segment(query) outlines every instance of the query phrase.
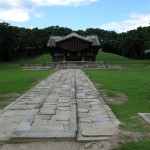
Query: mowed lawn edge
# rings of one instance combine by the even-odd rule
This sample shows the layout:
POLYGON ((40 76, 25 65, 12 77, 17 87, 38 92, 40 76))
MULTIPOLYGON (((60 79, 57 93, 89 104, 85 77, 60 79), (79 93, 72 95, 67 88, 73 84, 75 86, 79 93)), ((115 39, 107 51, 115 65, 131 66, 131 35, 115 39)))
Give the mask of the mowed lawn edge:
POLYGON ((139 65, 133 66, 131 65, 127 67, 127 65, 125 66, 128 68, 121 70, 85 70, 85 72, 89 77, 93 83, 98 83, 102 85, 99 89, 122 92, 126 95, 127 95, 128 99, 125 103, 118 105, 113 104, 109 104, 113 111, 122 122, 122 126, 123 126, 127 127, 132 130, 143 131, 147 132, 147 130, 143 129, 144 121, 143 121, 138 117, 138 113, 141 112, 149 113, 150 111, 149 99, 150 95, 149 89, 150 85, 150 80, 149 76, 150 72, 150 68, 146 66, 139 65), (134 128, 131 127, 134 126, 134 128))
POLYGON ((150 84, 150 76, 149 78, 150 72, 150 63, 144 63, 144 61, 136 64, 132 64, 131 62, 121 64, 124 69, 122 70, 84 70, 84 71, 91 81, 97 85, 101 85, 98 88, 102 94, 101 90, 107 91, 105 92, 108 97, 113 99, 116 95, 115 94, 114 96, 115 92, 120 92, 126 95, 128 100, 121 104, 114 104, 107 102, 107 103, 115 114, 122 124, 121 124, 120 128, 122 131, 126 131, 130 133, 141 135, 142 136, 136 137, 138 141, 134 141, 132 136, 128 135, 128 138, 123 139, 124 141, 125 139, 124 144, 120 144, 120 147, 113 149, 116 150, 129 150, 133 149, 140 150, 149 150, 150 144, 149 145, 150 141, 149 138, 150 128, 149 124, 139 117, 138 114, 139 112, 150 113, 150 94, 149 90, 150 84))
POLYGON ((33 87, 41 81, 45 79, 47 77, 53 73, 54 73, 54 70, 43 71, 27 71, 23 70, 17 65, 2 65, 4 66, 0 66, 0 109, 2 109, 6 106, 24 93, 31 89, 33 87))

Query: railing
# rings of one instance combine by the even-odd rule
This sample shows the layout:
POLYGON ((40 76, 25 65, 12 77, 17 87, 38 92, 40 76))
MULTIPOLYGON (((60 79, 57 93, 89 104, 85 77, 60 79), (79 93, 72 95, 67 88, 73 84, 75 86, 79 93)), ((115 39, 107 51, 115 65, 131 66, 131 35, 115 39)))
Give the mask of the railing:
POLYGON ((101 61, 102 62, 86 61, 83 62, 79 61, 72 61, 68 62, 49 62, 41 64, 29 64, 22 68, 27 69, 32 69, 39 70, 43 69, 41 70, 46 69, 73 69, 88 68, 108 68, 107 64, 106 63, 101 61))

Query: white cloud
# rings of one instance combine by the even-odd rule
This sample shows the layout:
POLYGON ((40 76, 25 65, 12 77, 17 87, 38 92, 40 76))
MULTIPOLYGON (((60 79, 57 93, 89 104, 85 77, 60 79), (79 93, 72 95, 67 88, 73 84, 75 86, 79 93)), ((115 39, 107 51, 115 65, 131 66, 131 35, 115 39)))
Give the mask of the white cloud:
POLYGON ((42 12, 37 12, 39 13, 34 13, 35 17, 40 18, 44 17, 44 14, 46 13, 42 12))
POLYGON ((124 20, 120 22, 112 22, 107 24, 103 24, 103 25, 99 27, 106 30, 113 30, 119 33, 124 32, 126 32, 130 30, 135 29, 140 26, 144 27, 145 26, 149 26, 150 20, 150 14, 142 14, 136 13, 132 13, 127 16, 129 17, 124 20))
MULTIPOLYGON (((45 6, 78 6, 88 4, 99 0, 0 0, 0 20, 7 21, 22 22, 26 21, 30 19, 29 15, 31 14, 29 13, 33 13, 36 7, 45 6)), ((33 14, 37 17, 42 17, 45 15, 41 13, 35 13, 33 14)))
POLYGON ((29 0, 0 0, 0 20, 5 21, 23 22, 28 21, 30 17, 29 16, 30 12, 32 12, 34 8, 35 7, 33 2, 29 0))
POLYGON ((32 0, 33 2, 39 5, 48 6, 56 5, 59 6, 66 6, 71 5, 76 6, 83 5, 98 1, 99 0, 32 0))
POLYGON ((29 20, 29 15, 26 11, 19 9, 9 9, 11 10, 0 9, 0 19, 5 21, 9 21, 22 22, 29 20))

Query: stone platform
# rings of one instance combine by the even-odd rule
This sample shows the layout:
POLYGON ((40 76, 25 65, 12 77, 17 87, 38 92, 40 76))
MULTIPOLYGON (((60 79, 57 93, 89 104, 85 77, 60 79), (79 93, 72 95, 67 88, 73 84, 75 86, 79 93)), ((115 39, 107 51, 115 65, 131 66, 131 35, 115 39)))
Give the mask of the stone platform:
POLYGON ((112 69, 116 67, 108 65, 107 66, 106 62, 101 61, 97 62, 99 61, 66 61, 62 62, 49 62, 41 64, 29 64, 23 67, 23 69, 28 70, 41 70, 56 69, 84 69, 88 68, 95 69, 112 69))
POLYGON ((103 100, 99 93, 92 83, 84 73, 84 72, 78 69, 67 69, 58 71, 41 82, 32 89, 19 98, 8 106, 2 111, 0 113, 0 140, 13 140, 11 141, 23 140, 54 139, 63 139, 83 141, 100 140, 105 140, 109 139, 113 135, 117 134, 119 121, 110 109, 103 100))

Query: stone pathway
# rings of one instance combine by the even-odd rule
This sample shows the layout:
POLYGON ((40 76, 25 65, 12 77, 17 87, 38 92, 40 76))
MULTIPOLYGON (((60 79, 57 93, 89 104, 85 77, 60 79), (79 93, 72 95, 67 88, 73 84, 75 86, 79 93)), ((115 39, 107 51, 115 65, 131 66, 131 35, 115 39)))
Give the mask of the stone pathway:
POLYGON ((82 141, 101 140, 106 140, 110 138, 108 137, 115 135, 118 131, 117 127, 120 123, 109 107, 103 100, 101 96, 100 98, 100 94, 89 79, 88 78, 81 70, 76 70, 75 73, 76 81, 75 79, 76 91, 77 106, 78 122, 78 130, 77 139, 78 141, 82 141))
POLYGON ((18 139, 21 140, 52 139, 69 139, 81 141, 101 140, 105 140, 118 132, 118 124, 120 123, 111 110, 105 103, 99 93, 93 85, 92 83, 82 71, 78 69, 67 69, 58 71, 41 82, 35 87, 12 103, 0 112, 0 139, 1 141, 9 139, 13 141, 18 139))

